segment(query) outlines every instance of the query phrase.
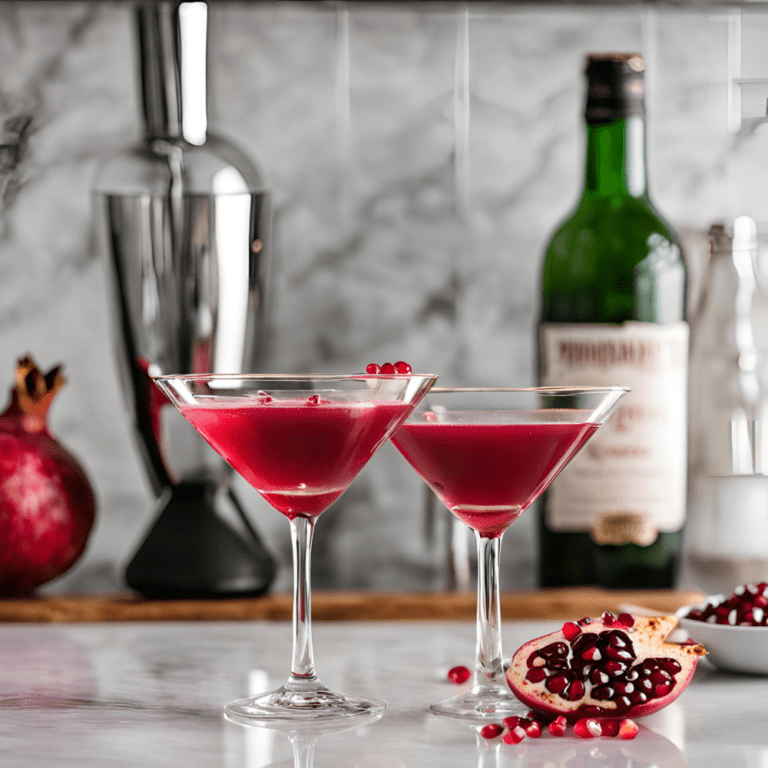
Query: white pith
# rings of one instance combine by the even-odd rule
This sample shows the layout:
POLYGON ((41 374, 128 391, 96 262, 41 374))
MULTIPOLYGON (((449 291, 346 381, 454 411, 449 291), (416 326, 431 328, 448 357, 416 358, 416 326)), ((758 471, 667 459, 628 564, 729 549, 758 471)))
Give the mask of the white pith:
MULTIPOLYGON (((683 668, 674 676, 675 682, 670 693, 676 698, 692 675, 698 658, 706 652, 700 645, 680 645, 672 643, 658 643, 658 637, 667 637, 677 624, 677 618, 673 616, 637 617, 633 627, 606 624, 601 620, 594 620, 589 624, 581 627, 582 633, 600 633, 614 629, 620 629, 630 637, 640 664, 646 658, 671 658, 677 660, 683 668)), ((507 673, 508 680, 515 682, 513 691, 534 697, 536 702, 559 712, 574 712, 586 705, 595 705, 607 711, 618 708, 614 701, 596 700, 591 697, 591 690, 596 687, 584 674, 584 697, 572 702, 548 691, 545 686, 546 679, 534 684, 526 679, 528 668, 527 658, 536 650, 556 641, 566 642, 569 649, 567 660, 573 658, 571 642, 566 639, 561 630, 546 637, 546 643, 540 638, 524 645, 514 655, 507 673)), ((631 712, 640 709, 658 709, 666 704, 670 694, 656 699, 650 699, 643 705, 633 705, 631 712)), ((631 662, 628 671, 638 663, 631 662)))

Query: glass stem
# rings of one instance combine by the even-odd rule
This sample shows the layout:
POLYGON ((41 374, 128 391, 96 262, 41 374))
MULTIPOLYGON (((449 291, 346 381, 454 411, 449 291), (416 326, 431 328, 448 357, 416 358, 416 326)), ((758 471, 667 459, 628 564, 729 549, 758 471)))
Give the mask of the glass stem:
POLYGON ((311 556, 311 548, 315 522, 312 518, 298 516, 290 521, 293 549, 294 587, 293 606, 293 656, 289 683, 300 684, 318 680, 314 667, 311 630, 311 583, 310 578, 311 556))
POLYGON ((496 685, 503 676, 503 669, 501 639, 499 583, 499 558, 501 543, 501 536, 496 538, 486 538, 476 532, 478 569, 477 630, 477 652, 475 672, 475 686, 496 685))
POLYGON ((294 768, 312 768, 314 760, 314 756, 315 746, 317 739, 316 737, 303 736, 297 734, 289 738, 293 749, 294 763, 294 768))

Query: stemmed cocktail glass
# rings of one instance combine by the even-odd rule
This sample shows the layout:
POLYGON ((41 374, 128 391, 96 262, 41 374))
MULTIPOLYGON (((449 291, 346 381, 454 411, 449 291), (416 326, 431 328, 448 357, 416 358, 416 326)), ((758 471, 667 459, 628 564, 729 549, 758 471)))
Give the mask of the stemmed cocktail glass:
POLYGON ((277 510, 290 519, 294 562, 293 659, 288 683, 275 691, 230 703, 226 713, 239 718, 252 718, 265 723, 310 722, 320 718, 366 716, 382 712, 386 705, 379 700, 348 696, 321 685, 314 668, 311 633, 310 588, 310 555, 315 519, 343 493, 370 458, 411 412, 437 378, 432 375, 407 374, 313 375, 208 375, 158 376, 155 381, 203 437, 277 510))
POLYGON ((393 443, 453 514, 476 532, 478 559, 477 647, 474 681, 471 691, 431 705, 435 713, 458 717, 487 718, 510 713, 517 702, 506 683, 501 650, 499 584, 499 558, 502 535, 509 525, 532 504, 621 402, 628 390, 624 388, 536 388, 528 389, 434 389, 393 436, 393 443))

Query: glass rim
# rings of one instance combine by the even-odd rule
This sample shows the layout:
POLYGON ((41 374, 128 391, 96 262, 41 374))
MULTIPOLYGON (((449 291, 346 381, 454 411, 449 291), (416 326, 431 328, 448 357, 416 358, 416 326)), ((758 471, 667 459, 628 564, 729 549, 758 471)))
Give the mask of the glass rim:
POLYGON ((558 386, 546 387, 511 388, 497 387, 473 387, 451 388, 432 387, 427 393, 427 397, 434 394, 461 393, 525 393, 525 392, 554 395, 593 394, 620 392, 628 393, 632 391, 632 387, 609 386, 605 387, 579 386, 568 387, 558 386))
POLYGON ((391 379, 426 378, 438 379, 438 375, 433 373, 381 374, 358 373, 354 374, 286 374, 229 373, 211 373, 207 374, 166 374, 150 375, 151 379, 159 381, 189 381, 193 382, 216 381, 231 381, 244 380, 257 381, 261 380, 284 381, 305 381, 314 380, 331 381, 391 379))

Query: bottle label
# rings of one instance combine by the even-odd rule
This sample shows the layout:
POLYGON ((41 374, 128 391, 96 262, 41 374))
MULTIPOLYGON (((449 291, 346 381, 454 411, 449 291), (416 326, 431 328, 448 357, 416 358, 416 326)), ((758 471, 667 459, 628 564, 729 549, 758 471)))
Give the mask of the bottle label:
POLYGON ((684 322, 662 325, 645 322, 628 322, 622 325, 594 324, 545 324, 541 326, 542 383, 547 386, 624 386, 632 388, 619 407, 551 485, 547 497, 546 518, 549 529, 564 531, 589 531, 598 544, 623 544, 631 542, 644 546, 653 543, 659 531, 678 531, 684 523, 686 498, 687 380, 689 326, 684 322))

